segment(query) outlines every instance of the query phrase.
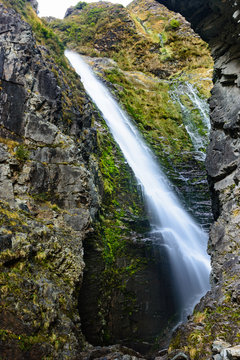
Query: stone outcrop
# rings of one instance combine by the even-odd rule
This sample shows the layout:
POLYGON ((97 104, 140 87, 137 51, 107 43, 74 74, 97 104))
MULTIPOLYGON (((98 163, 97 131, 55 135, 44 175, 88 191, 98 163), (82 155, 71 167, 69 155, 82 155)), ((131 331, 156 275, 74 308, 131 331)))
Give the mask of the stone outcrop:
POLYGON ((170 295, 161 296, 162 283, 169 287, 158 268, 164 262, 161 258, 158 264, 153 263, 153 255, 149 256, 147 268, 145 252, 150 252, 147 245, 141 246, 131 243, 132 239, 138 238, 141 226, 145 233, 148 229, 148 221, 139 219, 143 213, 141 196, 137 192, 135 182, 123 158, 114 166, 109 148, 116 146, 111 143, 109 133, 98 124, 102 139, 91 126, 98 116, 80 85, 78 77, 68 68, 61 68, 55 65, 47 48, 36 44, 30 26, 13 10, 0 5, 0 42, 1 46, 0 67, 1 84, 0 101, 0 211, 0 277, 1 289, 0 312, 0 357, 4 359, 39 359, 48 357, 54 359, 97 358, 101 357, 112 359, 116 356, 125 360, 138 359, 140 355, 131 350, 122 347, 97 349, 86 351, 89 347, 82 333, 91 341, 95 334, 97 338, 95 345, 104 338, 105 343, 126 340, 122 342, 146 350, 152 346, 156 336, 168 321, 171 306, 170 295), (94 249, 98 259, 93 262, 90 277, 85 276, 84 285, 80 293, 84 269, 83 250, 88 257, 89 240, 93 234, 92 221, 99 207, 100 198, 104 191, 109 214, 104 221, 94 249), (101 144, 102 157, 98 159, 100 168, 106 176, 108 182, 105 190, 94 159, 101 141, 106 143, 105 147, 101 144), (110 246, 109 255, 106 249, 112 237, 115 246, 115 237, 119 240, 120 250, 116 255, 110 246), (115 202, 113 207, 110 200, 112 191, 119 193, 112 198, 115 202), (103 243, 104 230, 111 235, 103 243), (143 284, 147 282, 152 287, 149 292, 143 284), (125 246, 125 232, 130 243, 125 246), (95 299, 95 288, 100 291, 95 299), (119 177, 122 182, 121 187, 117 182, 119 177), (131 195, 128 187, 131 181, 131 195), (124 201, 125 209, 120 209, 124 201), (83 248, 83 240, 88 242, 83 248), (138 282, 134 283, 134 275, 138 282), (96 278, 92 277, 95 270, 96 278), (86 353, 80 353, 85 348, 86 353), (147 320, 148 328, 144 325, 147 320))
POLYGON ((36 45, 30 26, 22 20, 15 11, 0 4, 0 168, 0 265, 1 269, 0 280, 1 287, 0 314, 0 358, 5 359, 37 359, 49 357, 56 359, 74 359, 81 349, 85 341, 80 329, 80 320, 77 307, 78 298, 77 293, 81 283, 84 265, 82 241, 91 228, 91 221, 98 208, 99 201, 92 175, 95 166, 91 156, 97 136, 90 126, 94 114, 88 99, 80 86, 78 91, 80 95, 77 103, 70 99, 73 90, 74 73, 68 69, 68 80, 57 66, 46 60, 47 50, 36 45), (64 119, 63 109, 68 115, 69 122, 64 119), (55 74, 49 68, 54 68, 55 74), (91 165, 92 172, 88 171, 91 165))
MULTIPOLYGON (((206 164, 212 196, 212 202, 215 221, 210 231, 209 250, 212 261, 212 291, 198 307, 195 312, 206 312, 201 321, 202 336, 206 338, 201 340, 205 350, 200 350, 201 358, 205 359, 203 353, 210 354, 209 344, 216 334, 227 341, 232 345, 239 343, 240 285, 239 274, 239 243, 240 233, 239 228, 240 212, 239 197, 240 193, 239 180, 239 147, 240 143, 239 136, 239 119, 240 107, 239 98, 240 94, 239 81, 240 71, 239 50, 240 10, 238 1, 184 1, 164 0, 160 2, 173 10, 178 11, 190 21, 193 27, 210 45, 215 63, 214 76, 214 86, 210 103, 210 111, 212 128, 206 164), (212 330, 205 329, 212 324, 212 330), (232 313, 236 314, 235 319, 232 313)), ((175 347, 185 344, 194 344, 193 335, 191 340, 185 335, 192 333, 197 337, 196 313, 187 326, 188 330, 181 329, 174 344, 175 347)), ((215 355, 216 359, 220 359, 220 355, 215 355)), ((195 347, 197 342, 195 337, 195 347)))
POLYGON ((230 344, 220 340, 216 340, 213 344, 212 349, 214 355, 213 358, 215 360, 220 360, 239 359, 240 357, 240 345, 239 345, 232 347, 230 344))
POLYGON ((29 1, 32 7, 35 11, 37 14, 38 10, 38 1, 36 0, 26 0, 29 1))

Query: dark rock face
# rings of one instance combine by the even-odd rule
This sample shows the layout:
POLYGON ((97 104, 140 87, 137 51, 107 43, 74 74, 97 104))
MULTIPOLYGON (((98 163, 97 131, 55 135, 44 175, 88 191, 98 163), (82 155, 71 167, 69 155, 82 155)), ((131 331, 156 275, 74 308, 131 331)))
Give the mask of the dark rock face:
POLYGON ((223 35, 227 33, 228 39, 237 39, 237 32, 235 32, 236 28, 238 13, 238 9, 239 3, 231 0, 227 2, 219 0, 195 0, 190 2, 186 0, 162 0, 157 2, 159 2, 166 6, 173 11, 181 13, 192 25, 195 31, 201 35, 204 40, 208 42, 214 38, 223 39, 223 35), (230 31, 234 29, 234 33, 230 31))
POLYGON ((22 21, 15 11, 0 4, 0 165, 0 277, 1 288, 0 309, 0 357, 4 359, 40 359, 49 357, 53 359, 74 359, 81 350, 85 341, 80 329, 80 320, 77 307, 77 292, 81 283, 84 265, 82 241, 89 230, 92 219, 100 204, 93 178, 89 170, 95 168, 94 162, 91 163, 90 156, 96 142, 96 133, 90 128, 93 111, 88 99, 79 85, 79 106, 74 107, 70 101, 67 108, 62 91, 66 93, 71 91, 67 80, 63 80, 63 74, 55 65, 55 72, 59 75, 58 80, 52 72, 46 59, 44 60, 45 49, 37 46, 29 25, 22 21), (69 124, 64 122, 63 111, 64 105, 70 119, 69 124), (58 82, 64 83, 61 91, 58 82), (84 140, 79 139, 84 131, 84 140), (86 152, 80 152, 83 146, 86 152))
POLYGON ((109 360, 113 360, 117 359, 122 360, 143 360, 142 355, 138 353, 133 350, 120 345, 112 345, 114 346, 97 347, 86 351, 81 353, 80 355, 80 359, 84 359, 88 360, 93 359, 103 360, 104 359, 109 360))
POLYGON ((47 69, 45 69, 40 71, 39 71, 38 75, 39 85, 39 91, 41 95, 51 100, 56 100, 56 99, 59 95, 59 89, 57 86, 57 82, 52 72, 47 69))
POLYGON ((23 86, 9 82, 8 82, 3 79, 2 84, 3 91, 0 98, 1 104, 1 111, 2 115, 1 120, 1 124, 9 130, 14 132, 19 135, 21 135, 22 131, 23 119, 22 115, 24 111, 25 106, 24 105, 26 98, 26 94, 23 86))
MULTIPOLYGON (((193 27, 210 45, 215 62, 214 79, 214 86, 210 100, 211 122, 212 126, 206 164, 212 196, 213 211, 215 220, 210 232, 209 249, 212 260, 212 293, 207 296, 203 302, 207 309, 212 309, 203 322, 206 326, 215 321, 215 331, 218 335, 222 334, 222 338, 233 344, 238 342, 235 331, 238 325, 231 318, 231 314, 226 311, 228 305, 233 311, 239 314, 239 302, 235 300, 239 298, 239 242, 240 234, 239 227, 240 211, 239 198, 240 194, 239 181, 239 150, 240 142, 239 138, 240 90, 239 84, 240 74, 240 65, 239 54, 240 10, 238 1, 226 1, 214 0, 206 1, 164 0, 159 1, 173 10, 178 11, 190 21, 193 27), (212 316, 217 306, 222 309, 221 318, 212 316), (229 327, 228 332, 224 334, 220 331, 223 326, 229 327)), ((194 332, 193 323, 186 326, 189 332, 194 332)), ((176 342, 176 346, 183 346, 184 340, 176 342)), ((177 336, 184 338, 184 330, 180 330, 182 334, 177 336)), ((205 308, 201 305, 198 309, 202 310, 205 308)), ((185 344, 189 341, 185 339, 185 344)))
POLYGON ((135 243, 128 242, 127 251, 128 255, 117 260, 126 266, 131 266, 131 259, 135 258, 142 262, 142 268, 126 279, 126 286, 123 293, 120 287, 112 290, 110 299, 105 298, 107 304, 107 308, 101 302, 104 298, 103 291, 106 291, 102 282, 102 274, 104 271, 104 264, 94 241, 91 237, 85 244, 84 251, 84 259, 86 266, 84 273, 84 278, 82 287, 80 291, 79 304, 79 309, 82 325, 82 329, 87 340, 94 345, 103 345, 107 343, 120 343, 144 354, 154 349, 156 339, 160 336, 163 346, 167 346, 170 337, 167 331, 176 323, 177 317, 177 304, 174 295, 174 289, 171 283, 170 265, 163 248, 159 246, 160 239, 154 238, 136 241, 135 243), (108 338, 103 336, 103 328, 107 321, 109 331, 108 338), (160 333, 164 332, 164 336, 160 333))

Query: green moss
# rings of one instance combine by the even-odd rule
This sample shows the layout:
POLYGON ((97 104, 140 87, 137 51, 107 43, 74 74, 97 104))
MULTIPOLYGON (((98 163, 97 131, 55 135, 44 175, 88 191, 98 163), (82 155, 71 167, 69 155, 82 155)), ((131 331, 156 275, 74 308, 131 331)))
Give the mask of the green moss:
POLYGON ((120 72, 118 69, 106 70, 106 76, 107 80, 116 85, 123 87, 123 90, 118 92, 119 99, 127 111, 136 122, 146 140, 153 148, 160 159, 164 158, 166 154, 171 156, 175 161, 179 160, 178 153, 185 154, 187 160, 189 150, 192 150, 192 145, 189 137, 182 122, 181 113, 178 106, 172 100, 169 94, 170 89, 169 84, 163 81, 155 81, 150 78, 144 78, 144 75, 138 74, 133 78, 129 78, 124 72, 120 72))
POLYGON ((203 312, 196 312, 193 314, 192 321, 196 324, 201 323, 201 329, 194 327, 179 330, 172 340, 169 349, 169 353, 175 349, 180 349, 190 354, 192 360, 199 360, 205 358, 206 356, 211 357, 211 345, 216 338, 216 333, 218 338, 230 343, 230 344, 235 345, 239 343, 240 313, 237 305, 231 302, 231 298, 228 293, 225 298, 225 302, 216 306, 215 308, 208 308, 207 306, 203 312))
POLYGON ((15 155, 16 157, 20 162, 24 162, 29 159, 30 155, 30 153, 28 149, 25 145, 22 144, 20 145, 16 148, 15 155))
POLYGON ((27 0, 1 0, 2 3, 7 6, 10 6, 18 12, 23 15, 27 12, 26 11, 27 0))
POLYGON ((170 23, 170 27, 174 29, 178 29, 180 26, 180 21, 176 19, 171 19, 170 23))
POLYGON ((52 195, 48 192, 44 192, 40 193, 35 193, 31 194, 32 197, 35 201, 40 202, 46 202, 52 198, 52 195))
MULTIPOLYGON (((136 182, 130 170, 118 148, 115 144, 105 125, 101 124, 102 131, 98 133, 98 155, 99 170, 104 188, 103 204, 102 204, 98 219, 94 225, 95 231, 91 239, 94 243, 94 248, 97 249, 102 260, 100 260, 102 269, 101 273, 97 273, 97 279, 99 290, 97 324, 102 328, 99 332, 99 338, 103 344, 111 343, 112 338, 111 331, 111 312, 114 311, 112 299, 121 298, 121 311, 129 317, 135 310, 135 296, 128 291, 126 287, 127 280, 136 275, 145 265, 144 259, 135 257, 130 250, 131 246, 134 222, 144 217, 145 213, 141 198, 139 195, 136 182)), ((146 227, 141 231, 146 232, 146 227)))
MULTIPOLYGON (((115 178, 119 176, 119 170, 115 163, 115 161, 113 153, 113 146, 109 144, 106 148, 102 148, 100 160, 99 164, 101 172, 103 176, 104 181, 104 186, 105 194, 109 194, 110 195, 113 193, 114 189, 115 178)), ((99 144, 102 143, 100 139, 99 144)), ((99 139, 99 134, 98 137, 99 139)))
POLYGON ((81 2, 81 1, 76 4, 78 5, 75 5, 75 9, 81 10, 88 4, 85 2, 81 2))
MULTIPOLYGON (((40 334, 38 335, 28 336, 24 334, 19 335, 9 330, 0 329, 0 339, 5 342, 12 341, 10 340, 15 340, 19 348, 24 352, 29 351, 34 345, 38 344, 40 345, 45 343, 48 341, 48 337, 45 335, 40 334)), ((53 345, 56 345, 57 340, 55 340, 52 336, 53 342, 52 340, 53 345)))

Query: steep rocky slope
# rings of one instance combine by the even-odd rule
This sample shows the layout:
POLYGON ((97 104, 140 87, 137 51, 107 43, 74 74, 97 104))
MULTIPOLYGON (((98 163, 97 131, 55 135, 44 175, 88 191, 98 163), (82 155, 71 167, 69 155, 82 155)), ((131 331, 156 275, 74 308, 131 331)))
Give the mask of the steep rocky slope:
MULTIPOLYGON (((0 318, 0 358, 5 359, 75 358, 85 342, 80 329, 80 320, 77 307, 78 300, 77 293, 81 283, 84 264, 82 241, 91 229, 91 220, 98 208, 99 200, 93 178, 94 161, 90 159, 96 142, 96 133, 91 127, 94 112, 73 71, 66 65, 63 72, 54 62, 47 48, 37 46, 30 26, 12 9, 0 4, 0 41, 1 45, 0 68, 1 85, 0 92, 0 168, 0 190, 1 200, 0 211, 1 231, 0 235, 1 291, 0 318), (70 100, 74 93, 76 98, 70 100)), ((25 16, 36 17, 30 6, 22 1, 20 9, 24 9, 25 16)))
MULTIPOLYGON (((210 103, 212 119, 212 128, 211 141, 208 153, 207 165, 213 197, 213 208, 216 221, 212 228, 209 248, 212 258, 213 269, 212 282, 213 290, 205 299, 196 310, 187 327, 183 327, 177 334, 169 350, 180 349, 192 358, 206 358, 212 355, 212 344, 217 335, 220 339, 228 341, 228 345, 223 343, 222 347, 239 343, 239 292, 238 215, 239 211, 238 198, 238 123, 239 105, 237 101, 238 97, 238 29, 239 25, 238 20, 239 15, 238 2, 202 1, 180 1, 176 2, 170 0, 161 2, 174 10, 180 11, 192 24, 197 31, 210 43, 215 61, 215 70, 214 75, 215 85, 210 103)), ((139 33, 147 32, 150 37, 147 19, 136 14, 140 20, 138 27, 139 33)), ((120 90, 124 79, 122 74, 111 74, 111 81, 121 78, 121 80, 117 85, 120 90)), ((129 66, 129 56, 122 57, 128 61, 122 66, 129 66)), ((145 5, 141 4, 139 8, 140 12, 145 5)), ((102 50, 106 52, 106 45, 102 50)))
MULTIPOLYGON (((209 217, 205 199, 201 210, 197 209, 193 203, 200 203, 207 191, 207 187, 204 178, 205 174, 202 165, 196 159, 192 142, 186 128, 180 105, 174 101, 173 96, 177 86, 188 81, 195 85, 199 91, 199 96, 204 98, 208 96, 211 86, 211 78, 212 62, 207 45, 192 31, 188 23, 181 16, 169 11, 163 6, 151 0, 134 1, 126 10, 122 6, 104 2, 88 4, 81 2, 74 7, 69 9, 64 20, 49 19, 50 25, 59 35, 63 41, 68 47, 88 56, 86 59, 111 90, 135 121, 146 140, 150 144, 166 172, 183 195, 188 206, 203 224, 209 223, 209 217), (193 194, 197 194, 198 200, 193 194)), ((196 107, 190 100, 187 94, 182 93, 181 98, 195 128, 196 133, 203 135, 207 130, 196 107)))
MULTIPOLYGON (((137 241, 148 228, 141 197, 134 179, 101 119, 83 90, 76 75, 69 67, 63 55, 63 46, 51 29, 38 18, 29 4, 22 1, 1 4, 1 56, 0 60, 1 90, 0 96, 1 110, 1 170, 0 177, 1 212, 0 259, 1 263, 0 356, 4 359, 72 359, 87 355, 78 354, 89 346, 82 333, 79 312, 86 323, 84 329, 90 340, 97 334, 99 342, 107 344, 123 337, 123 327, 129 327, 125 342, 130 342, 142 336, 141 327, 136 326, 141 308, 149 299, 149 294, 145 295, 142 283, 151 283, 157 269, 152 265, 152 255, 147 246, 138 246, 137 241), (98 278, 86 277, 80 294, 84 266, 82 241, 86 242, 85 249, 90 248, 95 240, 93 251, 97 256, 94 266, 98 278), (83 288, 94 287, 96 301, 89 311, 96 317, 93 324, 86 315, 90 304, 83 288), (96 215, 101 202, 101 211, 96 215), (17 14, 10 5, 22 15, 17 14), (26 23, 21 16, 31 24, 26 23)), ((156 302, 162 280, 157 277, 155 281, 152 296, 155 307, 147 312, 141 311, 148 320, 153 318, 153 311, 162 311, 163 300, 156 302)), ((100 350, 105 354, 116 353, 120 356, 140 356, 130 350, 120 347, 100 350)), ((151 341, 160 330, 162 323, 157 321, 150 333, 151 341)), ((163 313, 162 320, 167 322, 167 316, 163 313)))
POLYGON ((212 192, 213 209, 215 221, 211 229, 209 245, 209 252, 212 258, 213 271, 212 276, 212 291, 205 299, 197 310, 188 327, 178 333, 176 340, 173 344, 175 348, 190 349, 200 348, 191 357, 196 358, 207 358, 211 352, 211 344, 217 333, 218 338, 231 344, 222 344, 223 348, 240 342, 239 323, 240 315, 239 250, 239 123, 239 34, 239 1, 177 1, 168 0, 160 2, 176 11, 180 11, 191 22, 193 26, 210 45, 215 62, 214 79, 214 86, 210 103, 212 129, 206 164, 212 192), (198 325, 200 321, 200 329, 198 325))

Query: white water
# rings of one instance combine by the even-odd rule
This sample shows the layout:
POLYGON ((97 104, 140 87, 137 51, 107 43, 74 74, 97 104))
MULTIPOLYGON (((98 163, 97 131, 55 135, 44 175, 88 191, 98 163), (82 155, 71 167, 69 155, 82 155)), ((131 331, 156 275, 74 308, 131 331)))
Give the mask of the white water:
POLYGON ((182 318, 192 311, 193 307, 206 292, 209 288, 209 279, 210 267, 209 258, 206 252, 207 238, 206 234, 184 210, 172 190, 169 182, 161 170, 152 153, 143 140, 138 131, 126 114, 119 106, 105 86, 96 77, 90 68, 83 60, 81 56, 71 51, 66 51, 65 54, 78 74, 81 76, 81 80, 87 92, 101 112, 115 140, 118 144, 135 175, 142 187, 149 213, 153 233, 157 234, 162 240, 169 256, 171 265, 171 271, 174 277, 174 283, 176 291, 176 296, 181 307, 181 312, 182 318))
POLYGON ((193 145, 196 151, 196 158, 199 160, 204 161, 206 156, 205 151, 208 143, 210 128, 209 108, 206 100, 202 99, 199 95, 198 91, 192 84, 188 82, 182 83, 176 83, 174 89, 171 93, 173 99, 180 105, 182 112, 184 125, 189 135, 193 145), (186 106, 182 100, 183 95, 188 97, 191 102, 193 106, 193 110, 197 111, 201 118, 200 124, 196 124, 194 121, 194 113, 186 106), (199 129, 201 125, 201 132, 199 129))

